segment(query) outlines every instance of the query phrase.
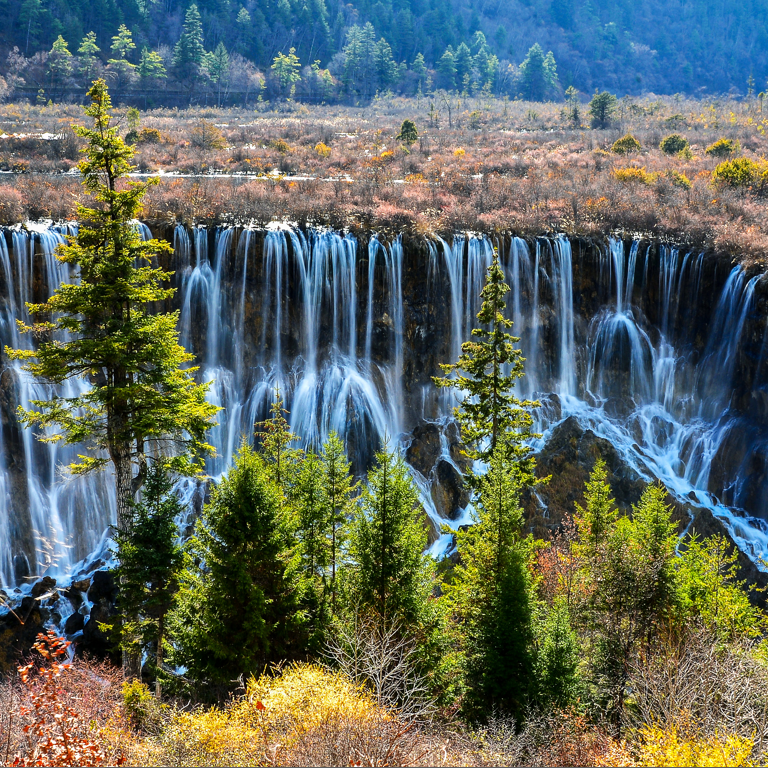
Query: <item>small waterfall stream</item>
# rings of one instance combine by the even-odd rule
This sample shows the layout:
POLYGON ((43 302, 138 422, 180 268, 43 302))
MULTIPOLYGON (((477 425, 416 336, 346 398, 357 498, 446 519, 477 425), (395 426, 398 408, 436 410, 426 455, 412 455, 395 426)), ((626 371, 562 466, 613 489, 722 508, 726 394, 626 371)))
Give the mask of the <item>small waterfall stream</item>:
MULTIPOLYGON (((417 254, 399 236, 387 242, 372 234, 363 248, 353 234, 275 224, 267 229, 175 226, 173 255, 181 342, 196 355, 202 380, 210 382, 209 399, 223 409, 209 439, 216 449, 207 471, 217 479, 231 463, 240 441, 252 435, 255 423, 266 418, 277 387, 285 401, 291 427, 306 446, 318 447, 332 430, 345 435, 356 472, 365 471, 375 449, 388 438, 408 446, 412 429, 424 420, 441 425, 440 459, 459 471, 444 430, 456 396, 432 386, 430 376, 439 374, 437 363, 455 361, 474 324, 486 270, 498 245, 509 288, 508 312, 526 359, 526 374, 519 384, 521 397, 539 397, 558 406, 541 410, 537 426, 544 444, 556 425, 569 416, 608 441, 644 479, 660 478, 675 495, 709 508, 726 523, 739 545, 755 559, 768 554, 768 504, 762 500, 768 487, 768 419, 752 418, 745 403, 768 401, 768 336, 757 306, 761 275, 750 275, 737 265, 715 280, 703 255, 615 239, 595 248, 590 260, 564 236, 497 242, 471 234, 426 241, 417 254), (704 299, 713 307, 705 328, 693 317, 704 299), (754 375, 749 383, 738 381, 746 359, 754 375), (738 455, 737 471, 728 474, 727 453, 738 455), (717 296, 705 296, 704 284, 717 286, 717 296)), ((115 514, 106 475, 74 479, 58 470, 76 454, 76 449, 37 442, 31 430, 17 427, 15 408, 47 396, 46 386, 29 378, 18 364, 6 361, 0 380, 0 583, 13 586, 29 575, 65 576, 106 555, 106 531, 115 514)), ((32 226, 0 231, 0 342, 16 348, 30 342, 17 331, 16 319, 27 320, 25 302, 43 300, 57 285, 74 277, 54 257, 55 248, 74 227, 32 226)), ((468 522, 469 509, 457 509, 449 521, 439 513, 432 495, 433 478, 412 470, 434 528, 468 522)), ((444 552, 451 536, 438 536, 430 551, 444 552)), ((189 481, 184 489, 188 501, 202 491, 189 481)))

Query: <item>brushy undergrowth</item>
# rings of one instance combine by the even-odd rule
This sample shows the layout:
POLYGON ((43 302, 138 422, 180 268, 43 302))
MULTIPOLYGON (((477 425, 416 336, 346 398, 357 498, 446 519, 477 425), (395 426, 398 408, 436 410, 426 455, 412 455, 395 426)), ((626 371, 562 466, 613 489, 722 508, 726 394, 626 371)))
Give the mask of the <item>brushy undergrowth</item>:
MULTIPOLYGON (((734 254, 747 260, 764 260, 768 251, 768 220, 761 158, 768 153, 768 117, 747 102, 622 98, 615 120, 606 130, 572 124, 559 105, 477 98, 452 99, 450 125, 446 105, 425 99, 381 98, 366 108, 287 106, 275 111, 213 110, 156 110, 142 114, 135 162, 140 172, 169 174, 149 194, 145 214, 147 220, 212 223, 246 221, 265 223, 275 219, 349 227, 398 228, 420 233, 466 230, 534 235, 554 231, 587 236, 620 230, 650 234, 734 254), (415 120, 420 139, 408 149, 395 140, 404 117, 415 120), (623 167, 629 152, 640 154, 646 177, 629 179, 623 167), (738 165, 717 168, 724 161, 738 165)), ((38 138, 45 132, 57 134, 77 117, 74 106, 39 107, 12 104, 0 106, 0 122, 9 137, 0 141, 0 169, 16 172, 0 185, 0 225, 28 219, 71 219, 81 195, 78 177, 70 173, 79 159, 77 138, 67 130, 55 141, 38 138)))

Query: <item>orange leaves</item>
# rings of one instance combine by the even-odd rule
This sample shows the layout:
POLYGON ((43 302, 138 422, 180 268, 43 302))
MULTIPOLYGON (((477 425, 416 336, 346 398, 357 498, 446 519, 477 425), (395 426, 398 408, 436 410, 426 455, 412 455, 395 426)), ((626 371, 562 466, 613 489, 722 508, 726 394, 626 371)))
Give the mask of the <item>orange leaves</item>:
POLYGON ((12 766, 100 766, 108 762, 123 765, 126 760, 120 755, 110 761, 104 747, 81 735, 85 725, 81 721, 80 714, 68 704, 60 685, 60 678, 71 670, 71 665, 67 659, 70 643, 49 630, 46 634, 39 634, 34 649, 43 657, 43 663, 38 666, 32 663, 19 668, 22 683, 28 690, 31 696, 31 707, 20 708, 21 717, 29 718, 22 729, 27 738, 27 749, 15 755, 12 766))

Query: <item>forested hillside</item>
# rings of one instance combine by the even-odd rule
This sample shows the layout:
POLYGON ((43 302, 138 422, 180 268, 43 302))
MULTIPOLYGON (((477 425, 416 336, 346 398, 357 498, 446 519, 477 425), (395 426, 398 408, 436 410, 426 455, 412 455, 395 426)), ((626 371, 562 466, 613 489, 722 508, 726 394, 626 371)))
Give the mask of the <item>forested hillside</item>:
POLYGON ((624 93, 747 93, 751 75, 755 93, 764 89, 768 70, 768 7, 757 0, 728 4, 707 0, 616 0, 485 0, 479 3, 462 0, 277 0, 201 0, 196 5, 200 18, 192 20, 200 37, 185 60, 179 49, 191 3, 184 0, 0 0, 0 74, 27 97, 42 88, 46 100, 85 87, 85 79, 106 69, 118 91, 130 88, 151 90, 161 78, 199 94, 200 76, 218 92, 259 92, 266 98, 294 95, 305 100, 360 100, 388 90, 409 94, 435 87, 476 91, 488 86, 495 93, 539 99, 556 97, 571 85, 586 94, 597 88, 624 93), (520 67, 531 47, 538 43, 556 62, 545 88, 529 89, 520 67), (301 81, 273 71, 274 58, 294 48, 296 59, 290 59, 301 81), (114 44, 122 23, 131 36, 130 45, 114 44))

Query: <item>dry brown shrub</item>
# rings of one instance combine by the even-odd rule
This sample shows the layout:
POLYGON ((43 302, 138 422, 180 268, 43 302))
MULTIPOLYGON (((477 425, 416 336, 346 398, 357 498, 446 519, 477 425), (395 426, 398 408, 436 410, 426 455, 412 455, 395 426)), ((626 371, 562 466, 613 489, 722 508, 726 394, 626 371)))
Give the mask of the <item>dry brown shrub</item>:
POLYGON ((8 185, 0 185, 0 224, 12 224, 22 220, 25 214, 22 195, 16 188, 8 185))
POLYGON ((0 739, 5 747, 5 765, 70 766, 121 765, 126 761, 113 735, 120 717, 120 672, 103 665, 72 664, 67 661, 69 644, 50 630, 45 634, 39 634, 33 649, 42 657, 42 662, 32 662, 19 668, 19 681, 15 685, 9 681, 3 686, 2 697, 9 706, 4 719, 0 719, 0 739), (9 764, 11 751, 15 753, 9 764))

